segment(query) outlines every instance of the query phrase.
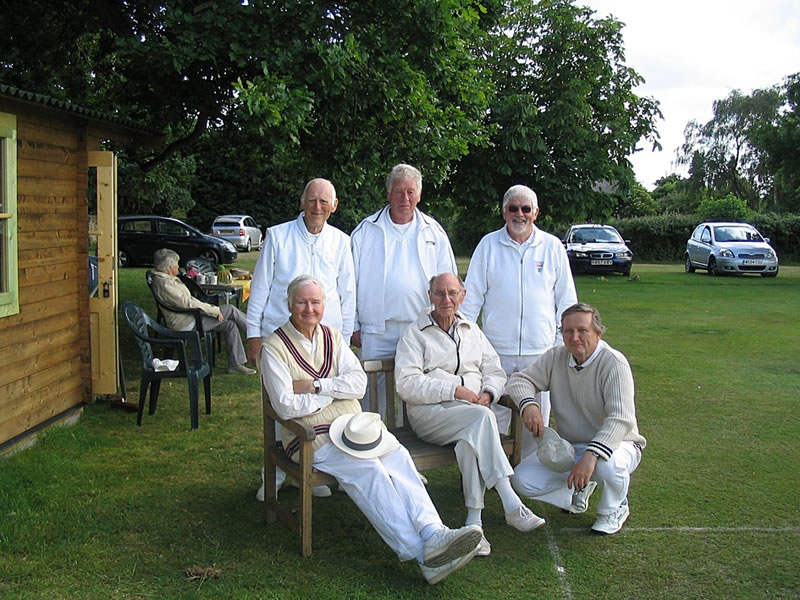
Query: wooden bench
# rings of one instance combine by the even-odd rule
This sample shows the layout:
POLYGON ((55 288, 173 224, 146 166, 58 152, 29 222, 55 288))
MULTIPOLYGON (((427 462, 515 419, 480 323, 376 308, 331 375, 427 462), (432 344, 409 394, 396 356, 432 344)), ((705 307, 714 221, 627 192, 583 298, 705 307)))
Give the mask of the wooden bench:
MULTIPOLYGON (((280 418, 271 406, 267 393, 262 382, 262 406, 264 418, 265 517, 268 524, 279 518, 298 534, 298 551, 304 557, 310 556, 312 551, 312 487, 336 483, 335 478, 312 468, 312 455, 311 446, 315 436, 313 429, 280 418), (276 466, 282 469, 299 484, 299 505, 294 510, 281 505, 276 493, 276 466), (276 422, 290 429, 301 441, 297 464, 287 457, 281 443, 276 441, 275 428, 276 422)), ((379 375, 384 374, 383 384, 387 400, 385 422, 388 428, 408 450, 419 471, 457 464, 453 445, 441 446, 427 443, 416 437, 408 422, 404 403, 395 395, 394 376, 394 358, 362 361, 362 366, 367 374, 371 411, 378 412, 379 375), (402 417, 398 424, 398 409, 402 417)), ((518 464, 521 455, 522 423, 516 411, 512 410, 511 435, 501 435, 501 441, 512 465, 518 464)), ((504 396, 499 403, 511 407, 510 400, 504 396)))

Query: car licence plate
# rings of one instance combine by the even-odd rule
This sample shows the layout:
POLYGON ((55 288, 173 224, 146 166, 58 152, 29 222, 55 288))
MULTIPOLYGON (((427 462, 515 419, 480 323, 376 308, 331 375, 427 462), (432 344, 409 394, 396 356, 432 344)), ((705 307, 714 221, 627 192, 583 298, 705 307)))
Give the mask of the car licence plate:
POLYGON ((590 263, 592 265, 612 265, 613 263, 614 262, 610 259, 600 259, 596 260, 591 260, 590 263))
POLYGON ((766 263, 762 260, 749 259, 745 259, 742 261, 743 265, 762 266, 766 263))
POLYGON ((237 233, 236 231, 232 230, 220 230, 220 234, 223 235, 233 235, 237 233))

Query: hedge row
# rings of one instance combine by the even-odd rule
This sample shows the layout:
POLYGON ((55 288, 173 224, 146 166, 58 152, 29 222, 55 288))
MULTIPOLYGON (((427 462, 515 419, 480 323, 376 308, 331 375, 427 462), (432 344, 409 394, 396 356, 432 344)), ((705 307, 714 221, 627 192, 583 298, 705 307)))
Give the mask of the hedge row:
MULTIPOLYGON (((703 219, 696 215, 676 214, 663 215, 614 220, 609 223, 617 228, 625 239, 630 241, 635 260, 640 262, 683 261, 687 240, 694 229, 703 219)), ((770 242, 782 261, 790 261, 795 262, 800 260, 800 214, 780 215, 772 213, 754 215, 750 222, 766 237, 770 237, 770 242)))

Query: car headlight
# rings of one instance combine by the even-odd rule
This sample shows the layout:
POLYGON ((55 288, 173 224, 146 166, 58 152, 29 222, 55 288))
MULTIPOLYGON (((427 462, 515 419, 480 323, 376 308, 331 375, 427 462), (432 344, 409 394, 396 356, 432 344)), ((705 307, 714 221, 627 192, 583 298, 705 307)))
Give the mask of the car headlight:
POLYGON ((621 251, 615 253, 615 257, 620 258, 630 258, 632 255, 630 251, 621 251))
POLYGON ((585 252, 579 251, 570 251, 569 253, 572 257, 579 258, 585 258, 589 255, 585 252))
POLYGON ((721 248, 719 255, 723 258, 734 258, 734 254, 730 249, 724 248, 722 250, 721 248))
POLYGON ((225 241, 223 244, 224 247, 229 251, 235 251, 235 247, 232 243, 225 241))
POLYGON ((768 249, 766 253, 766 255, 768 259, 772 259, 777 258, 773 249, 768 249))

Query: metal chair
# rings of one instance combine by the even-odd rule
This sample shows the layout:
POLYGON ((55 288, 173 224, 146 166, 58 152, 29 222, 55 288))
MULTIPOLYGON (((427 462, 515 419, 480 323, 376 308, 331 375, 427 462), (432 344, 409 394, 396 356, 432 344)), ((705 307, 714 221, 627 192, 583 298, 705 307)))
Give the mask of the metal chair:
POLYGON ((141 426, 147 392, 150 387, 149 415, 154 414, 156 410, 161 380, 171 378, 186 378, 188 383, 191 429, 197 429, 199 425, 199 390, 199 380, 203 378, 206 414, 211 414, 211 385, 212 369, 202 350, 199 331, 174 331, 163 327, 146 314, 142 308, 131 302, 125 302, 122 306, 123 316, 134 335, 142 355, 142 370, 137 419, 137 425, 141 426), (153 346, 161 348, 169 348, 172 352, 176 352, 179 363, 175 371, 156 371, 153 365, 154 355, 153 346))
MULTIPOLYGON (((204 338, 210 365, 215 367, 215 349, 214 340, 215 336, 213 330, 206 330, 203 323, 204 312, 198 308, 186 308, 176 307, 166 303, 161 300, 153 288, 154 276, 152 270, 147 270, 145 274, 146 281, 150 290, 157 307, 157 322, 166 326, 166 322, 163 311, 170 311, 178 313, 184 313, 193 315, 195 319, 195 328, 204 338)), ((215 302, 207 302, 213 304, 215 302)))

